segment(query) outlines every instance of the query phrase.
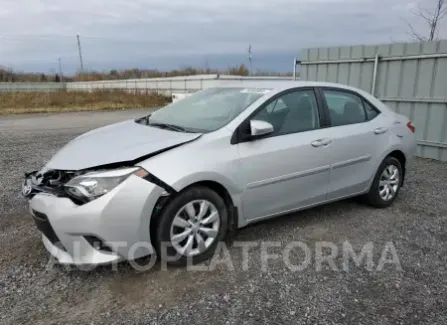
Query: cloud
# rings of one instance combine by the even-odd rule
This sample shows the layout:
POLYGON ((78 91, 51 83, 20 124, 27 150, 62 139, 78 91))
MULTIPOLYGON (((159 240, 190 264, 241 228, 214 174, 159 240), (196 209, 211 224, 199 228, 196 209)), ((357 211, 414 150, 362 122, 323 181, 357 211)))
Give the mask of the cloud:
MULTIPOLYGON (((77 54, 76 34, 80 34, 86 66, 92 69, 118 64, 131 67, 146 60, 157 63, 168 59, 173 62, 192 57, 209 58, 234 55, 245 56, 248 44, 252 44, 254 56, 266 53, 299 53, 302 48, 320 46, 329 46, 353 44, 371 44, 410 39, 403 18, 416 21, 409 9, 417 7, 417 1, 403 0, 261 0, 254 1, 228 0, 166 0, 76 0, 3 0, 0 10, 0 64, 21 68, 32 67, 46 69, 54 65, 61 56, 66 66, 77 66, 77 54)), ((422 31, 424 27, 416 22, 417 29, 422 31)))

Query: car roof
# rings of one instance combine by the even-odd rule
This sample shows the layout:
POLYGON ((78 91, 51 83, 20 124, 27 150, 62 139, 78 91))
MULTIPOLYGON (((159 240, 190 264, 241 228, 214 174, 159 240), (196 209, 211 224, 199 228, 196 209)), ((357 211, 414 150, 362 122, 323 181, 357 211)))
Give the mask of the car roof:
POLYGON ((337 89, 352 91, 360 95, 368 100, 377 108, 382 112, 394 113, 391 109, 380 101, 380 100, 364 90, 347 85, 335 83, 316 81, 309 81, 299 80, 295 81, 291 80, 248 80, 244 79, 243 82, 237 82, 233 81, 216 86, 216 88, 223 87, 230 87, 246 89, 254 88, 259 89, 273 89, 260 98, 264 98, 264 99, 286 90, 301 87, 322 87, 339 88, 337 89))
POLYGON ((230 88, 269 88, 274 90, 277 92, 293 88, 300 87, 333 87, 342 89, 351 90, 358 92, 363 92, 359 89, 346 85, 335 83, 324 82, 314 81, 298 81, 289 80, 291 81, 277 80, 244 80, 244 83, 232 81, 215 87, 220 89, 221 87, 230 88))

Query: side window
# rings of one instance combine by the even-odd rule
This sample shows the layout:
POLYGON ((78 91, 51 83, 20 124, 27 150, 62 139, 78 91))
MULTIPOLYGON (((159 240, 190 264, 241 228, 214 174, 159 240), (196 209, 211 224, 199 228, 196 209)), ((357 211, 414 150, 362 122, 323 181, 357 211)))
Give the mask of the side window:
POLYGON ((375 118, 379 113, 379 111, 375 108, 365 101, 363 101, 366 113, 367 119, 369 121, 375 118))
POLYGON ((360 97, 350 93, 342 91, 328 90, 323 90, 324 95, 327 103, 330 115, 331 121, 332 126, 336 126, 352 124, 364 122, 367 120, 364 107, 363 105, 363 101, 360 97))
POLYGON ((319 120, 318 109, 315 94, 313 90, 297 90, 283 95, 271 102, 258 112, 252 119, 265 121, 271 123, 274 128, 273 136, 301 132, 319 128, 319 120))
POLYGON ((266 106, 266 110, 268 113, 272 113, 273 111, 277 112, 281 110, 286 109, 286 105, 285 104, 281 98, 280 98, 276 100, 275 100, 266 106))

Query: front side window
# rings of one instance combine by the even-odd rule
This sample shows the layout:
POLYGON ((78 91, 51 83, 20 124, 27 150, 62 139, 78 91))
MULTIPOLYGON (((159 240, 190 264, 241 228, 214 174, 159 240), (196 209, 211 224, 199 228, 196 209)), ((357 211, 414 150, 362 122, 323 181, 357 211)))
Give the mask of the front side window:
POLYGON ((242 88, 211 88, 200 91, 188 97, 166 106, 153 113, 149 118, 149 125, 156 125, 167 124, 175 126, 191 132, 210 132, 218 129, 227 124, 244 110, 258 99, 268 93, 272 89, 250 89, 242 88))
POLYGON ((295 91, 289 92, 277 98, 269 103, 251 118, 253 120, 262 120, 271 123, 274 129, 273 136, 307 131, 319 128, 319 119, 317 101, 313 90, 297 90, 295 91))
POLYGON ((368 120, 365 112, 364 101, 360 97, 348 92, 332 90, 323 90, 323 92, 329 111, 332 126, 337 126, 346 125, 364 122, 375 117, 371 111, 368 120))

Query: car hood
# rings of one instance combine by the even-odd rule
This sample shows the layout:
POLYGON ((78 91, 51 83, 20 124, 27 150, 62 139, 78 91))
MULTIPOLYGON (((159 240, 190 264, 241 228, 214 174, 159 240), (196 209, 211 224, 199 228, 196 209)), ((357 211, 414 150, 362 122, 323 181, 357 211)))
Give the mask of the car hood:
POLYGON ((201 133, 193 133, 179 132, 167 130, 136 123, 134 120, 129 120, 96 129, 81 135, 70 142, 54 155, 46 165, 44 169, 75 170, 80 170, 109 164, 130 162, 138 159, 179 145, 193 140, 200 137, 201 133))

